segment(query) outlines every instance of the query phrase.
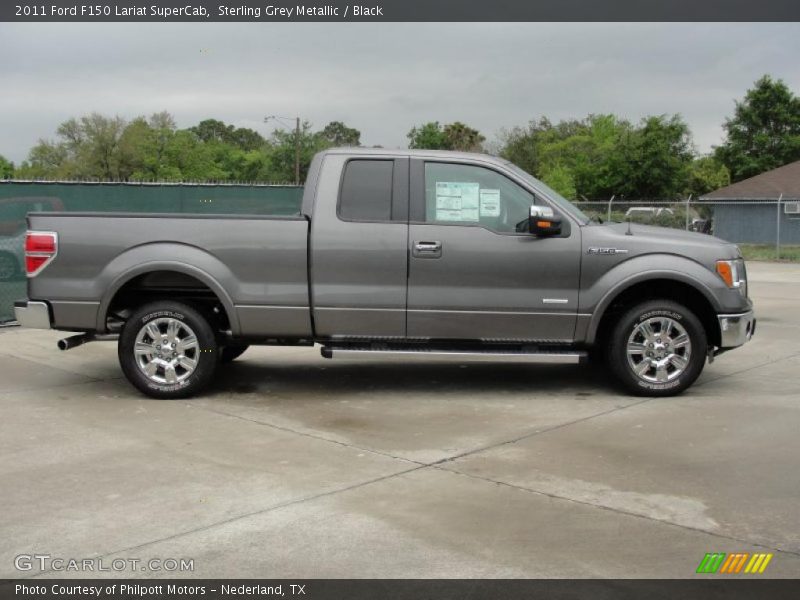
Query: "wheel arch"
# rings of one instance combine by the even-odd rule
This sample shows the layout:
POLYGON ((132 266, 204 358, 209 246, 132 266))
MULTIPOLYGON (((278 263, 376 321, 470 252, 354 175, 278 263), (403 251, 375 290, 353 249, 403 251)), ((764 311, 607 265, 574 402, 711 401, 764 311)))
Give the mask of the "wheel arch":
POLYGON ((720 345, 721 334, 717 317, 717 308, 712 292, 700 283, 675 273, 654 273, 632 278, 621 283, 605 295, 595 310, 587 331, 586 344, 601 343, 606 337, 616 318, 633 305, 650 300, 670 300, 685 306, 695 314, 705 329, 709 347, 720 345))
MULTIPOLYGON (((109 316, 109 311, 132 284, 146 277, 161 274, 175 274, 199 283, 211 293, 223 308, 227 322, 233 334, 239 333, 239 324, 234 304, 229 295, 221 284, 211 274, 193 265, 178 261, 149 261, 130 267, 116 277, 108 287, 101 301, 97 315, 97 331, 107 331, 107 320, 109 316)), ((160 289, 154 285, 153 290, 160 289)))

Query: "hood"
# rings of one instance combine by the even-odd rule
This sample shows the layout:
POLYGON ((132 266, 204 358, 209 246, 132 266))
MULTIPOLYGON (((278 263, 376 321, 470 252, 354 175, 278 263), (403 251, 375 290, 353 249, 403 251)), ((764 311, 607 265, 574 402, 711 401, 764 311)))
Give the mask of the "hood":
POLYGON ((625 259, 638 255, 656 253, 684 256, 702 264, 713 270, 716 261, 720 259, 732 259, 742 256, 736 245, 710 235, 669 228, 631 223, 614 223, 599 225, 588 225, 582 228, 584 252, 590 252, 591 248, 610 248, 625 251, 625 259))

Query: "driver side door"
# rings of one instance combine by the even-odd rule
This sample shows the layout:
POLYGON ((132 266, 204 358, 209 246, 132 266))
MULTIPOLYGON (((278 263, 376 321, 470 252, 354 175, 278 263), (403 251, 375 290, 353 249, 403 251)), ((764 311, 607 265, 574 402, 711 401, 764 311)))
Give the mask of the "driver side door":
POLYGON ((568 342, 573 340, 577 315, 580 256, 580 228, 554 206, 554 213, 562 217, 564 230, 557 237, 540 237, 517 231, 517 223, 527 219, 532 204, 550 204, 507 174, 486 163, 453 163, 429 160, 411 160, 411 221, 409 227, 409 265, 407 319, 407 337, 412 338, 506 342, 568 342))

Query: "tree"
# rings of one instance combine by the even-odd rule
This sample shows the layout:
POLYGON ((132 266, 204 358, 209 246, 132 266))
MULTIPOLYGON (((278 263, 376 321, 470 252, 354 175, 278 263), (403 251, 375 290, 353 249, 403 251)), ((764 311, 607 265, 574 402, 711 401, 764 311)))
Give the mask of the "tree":
POLYGON ((613 156, 611 167, 614 173, 614 188, 617 194, 630 198, 645 199, 671 198, 680 194, 684 189, 689 165, 693 157, 691 136, 688 126, 678 114, 667 118, 667 115, 644 117, 639 127, 629 132, 621 138, 618 150, 613 156))
POLYGON ((343 123, 339 121, 331 121, 320 133, 322 138, 333 147, 356 147, 360 146, 360 137, 361 133, 356 129, 348 127, 343 123))
POLYGON ((120 138, 127 123, 120 117, 106 117, 98 113, 92 113, 77 121, 73 119, 65 123, 59 128, 58 133, 61 137, 68 140, 68 147, 72 147, 75 154, 80 160, 80 165, 87 167, 86 176, 92 177, 104 180, 118 180, 123 178, 120 171, 120 138))
POLYGON ((442 131, 448 149, 469 152, 483 152, 482 144, 486 138, 477 130, 470 127, 460 122, 456 122, 445 125, 442 131))
POLYGON ((128 124, 123 132, 120 142, 120 153, 121 157, 120 172, 122 179, 141 180, 148 180, 171 179, 175 178, 175 172, 172 165, 167 164, 166 151, 172 140, 177 130, 173 116, 166 112, 152 114, 147 120, 143 117, 138 117, 128 124))
POLYGON ((202 143, 211 143, 215 142, 225 144, 229 144, 246 151, 257 150, 264 146, 266 141, 257 131, 247 128, 237 128, 232 125, 227 125, 223 122, 215 119, 206 119, 190 129, 202 143))
POLYGON ((121 138, 127 123, 120 117, 107 117, 94 112, 79 119, 72 118, 62 123, 57 130, 58 139, 54 141, 40 140, 30 153, 27 161, 23 165, 21 171, 36 177, 87 178, 106 180, 119 180, 125 178, 124 162, 121 151, 121 138))
POLYGON ((554 124, 544 116, 537 121, 531 121, 526 128, 518 127, 501 134, 502 146, 499 154, 532 174, 541 178, 547 183, 554 178, 563 188, 554 187, 567 197, 585 196, 591 198, 606 198, 615 193, 614 189, 619 183, 612 166, 614 155, 620 146, 620 141, 632 128, 631 124, 612 115, 590 115, 581 120, 571 119, 554 124))
POLYGON ((14 173, 14 164, 1 155, 0 156, 0 179, 9 179, 13 177, 14 173))
POLYGON ((109 118, 95 113, 84 117, 70 119, 59 125, 57 141, 41 140, 31 151, 28 159, 19 170, 20 176, 60 178, 91 178, 129 181, 155 180, 168 181, 238 181, 262 179, 269 175, 270 158, 266 140, 255 131, 226 125, 220 121, 209 119, 187 130, 178 130, 173 116, 166 112, 159 112, 147 118, 140 116, 127 123, 119 117, 109 118))
POLYGON ((440 124, 437 120, 436 122, 429 122, 424 124, 419 127, 413 127, 407 134, 410 149, 448 149, 448 144, 440 124))
POLYGON ((564 197, 571 200, 577 199, 577 193, 573 174, 570 169, 562 165, 557 165, 545 171, 542 175, 542 181, 564 197))
POLYGON ((195 126, 188 129, 190 132, 194 133, 201 142, 206 143, 214 141, 221 142, 226 142, 232 128, 221 121, 214 119, 205 119, 195 126))
POLYGON ((678 115, 646 117, 636 126, 613 115, 590 115, 581 120, 567 120, 554 124, 545 118, 530 122, 527 128, 516 128, 502 135, 503 144, 499 154, 551 185, 568 198, 586 197, 606 199, 613 195, 635 198, 664 198, 674 196, 684 190, 687 168, 692 158, 692 145, 688 126, 678 115))
MULTIPOLYGON (((295 181, 295 152, 297 136, 294 127, 290 130, 277 129, 273 132, 270 142, 269 159, 270 157, 269 179, 276 181, 295 181)), ((300 182, 304 181, 314 154, 329 147, 330 143, 318 132, 313 132, 309 121, 304 121, 301 125, 299 140, 300 150, 300 182)))
POLYGON ((481 135, 479 131, 457 121, 443 126, 436 120, 413 128, 407 134, 410 149, 429 149, 458 150, 472 152, 481 152, 485 137, 481 135))
POLYGON ((730 184, 731 180, 730 173, 725 165, 721 164, 714 156, 704 156, 695 159, 689 166, 686 187, 684 191, 684 195, 691 195, 696 199, 700 196, 730 184))
POLYGON ((30 179, 43 178, 69 178, 70 176, 67 172, 68 168, 66 164, 67 156, 66 149, 56 143, 41 139, 29 152, 28 159, 22 163, 17 171, 17 177, 30 179))
POLYGON ((261 148, 265 145, 266 141, 259 133, 252 129, 248 128, 234 128, 231 132, 227 143, 228 143, 246 152, 262 149, 261 148))
POLYGON ((796 160, 800 160, 800 100, 781 79, 773 80, 769 75, 765 75, 747 91, 743 100, 736 102, 734 115, 726 120, 723 126, 726 132, 726 138, 723 144, 715 149, 715 157, 727 167, 734 182, 739 181, 796 160))

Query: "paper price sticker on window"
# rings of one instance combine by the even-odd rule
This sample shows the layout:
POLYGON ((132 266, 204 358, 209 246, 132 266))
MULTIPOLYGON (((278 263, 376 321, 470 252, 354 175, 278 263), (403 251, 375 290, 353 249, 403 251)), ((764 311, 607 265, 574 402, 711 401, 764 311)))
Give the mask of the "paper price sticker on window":
POLYGON ((500 189, 480 189, 480 217, 500 217, 500 189))
POLYGON ((436 221, 477 222, 479 218, 479 203, 480 187, 478 183, 451 182, 436 182, 436 221))

